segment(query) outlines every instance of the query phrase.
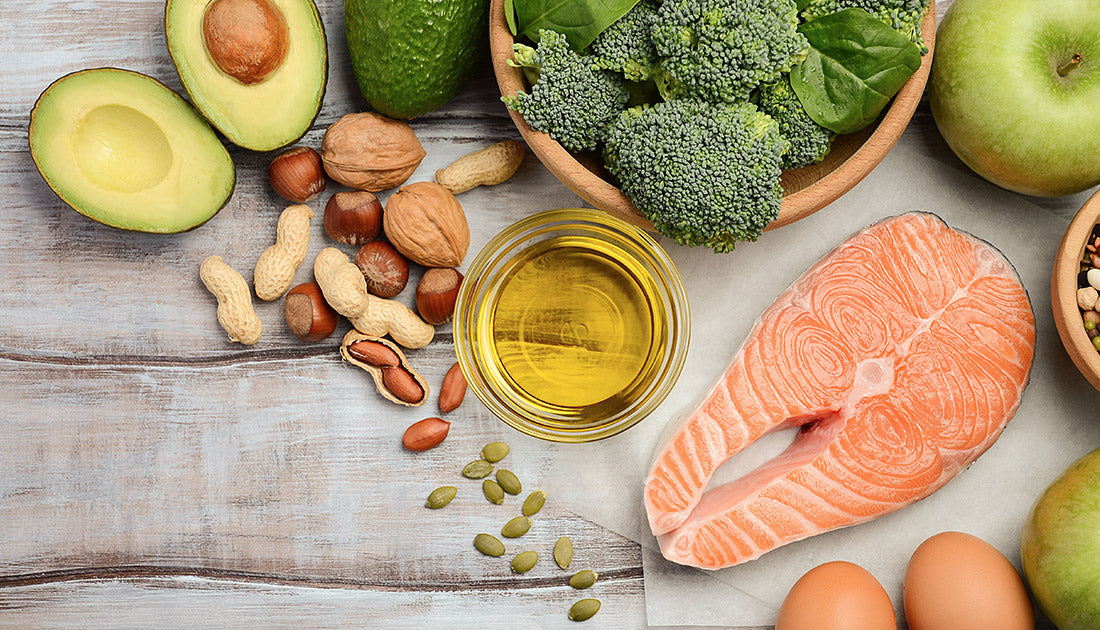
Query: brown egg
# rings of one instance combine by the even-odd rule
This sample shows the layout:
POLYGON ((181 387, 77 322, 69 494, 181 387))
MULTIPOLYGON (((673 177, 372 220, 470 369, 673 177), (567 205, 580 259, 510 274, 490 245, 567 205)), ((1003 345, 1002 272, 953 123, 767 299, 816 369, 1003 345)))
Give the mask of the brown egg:
POLYGON ((861 567, 848 562, 837 561, 820 565, 810 570, 795 583, 784 600, 779 612, 774 630, 897 630, 897 625, 893 606, 887 593, 873 575, 861 567))
POLYGON ((995 548, 977 537, 959 532, 945 532, 929 538, 917 548, 910 560, 904 582, 904 605, 906 617, 912 630, 1032 630, 1034 626, 1034 611, 1024 583, 1010 562, 995 548))

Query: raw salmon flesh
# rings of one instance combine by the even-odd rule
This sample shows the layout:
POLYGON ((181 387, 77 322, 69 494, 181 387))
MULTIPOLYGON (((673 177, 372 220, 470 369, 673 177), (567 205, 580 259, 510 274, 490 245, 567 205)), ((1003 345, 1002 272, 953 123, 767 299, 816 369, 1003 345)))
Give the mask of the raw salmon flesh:
POLYGON ((1007 259, 989 244, 952 229, 933 214, 913 213, 881 221, 850 238, 799 278, 764 312, 718 383, 659 452, 646 482, 645 502, 650 524, 665 557, 679 563, 714 570, 744 562, 785 544, 884 515, 932 494, 993 444, 1017 409, 1029 376, 1035 341, 1034 317, 1025 289, 1007 259), (718 466, 768 432, 800 426, 792 445, 779 456, 739 480, 703 492, 718 466))

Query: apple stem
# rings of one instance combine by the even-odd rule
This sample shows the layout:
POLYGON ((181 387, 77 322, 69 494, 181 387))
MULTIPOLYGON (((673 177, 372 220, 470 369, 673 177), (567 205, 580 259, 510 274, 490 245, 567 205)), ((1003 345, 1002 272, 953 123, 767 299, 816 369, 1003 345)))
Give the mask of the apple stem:
POLYGON ((1080 66, 1083 60, 1083 56, 1079 53, 1074 53, 1066 64, 1059 67, 1057 71, 1059 76, 1066 77, 1071 72, 1080 66))

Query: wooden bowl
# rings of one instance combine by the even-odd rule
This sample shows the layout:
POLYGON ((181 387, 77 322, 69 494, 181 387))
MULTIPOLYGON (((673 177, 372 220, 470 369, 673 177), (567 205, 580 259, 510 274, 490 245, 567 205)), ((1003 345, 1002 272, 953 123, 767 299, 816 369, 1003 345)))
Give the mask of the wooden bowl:
POLYGON ((1085 254, 1086 239, 1090 237, 1093 228, 1100 220, 1100 191, 1087 201, 1068 226, 1057 253, 1052 273, 1051 286, 1051 301, 1055 323, 1060 337, 1069 355, 1078 369, 1094 387, 1100 390, 1100 354, 1093 345, 1084 328, 1081 312, 1077 304, 1076 294, 1078 287, 1079 264, 1085 254))
MULTIPOLYGON (((766 229, 778 228, 810 215, 845 194, 861 180, 881 161, 896 142, 908 124, 922 96, 930 72, 935 42, 935 8, 933 0, 922 26, 922 34, 929 49, 918 69, 901 89, 878 123, 858 132, 837 137, 829 155, 820 163, 784 172, 782 182, 785 193, 779 215, 766 229)), ((593 206, 645 229, 653 230, 653 226, 618 188, 608 181, 599 155, 592 153, 573 155, 547 134, 531 129, 518 113, 510 111, 511 117, 529 146, 547 168, 570 189, 593 206)), ((501 93, 508 96, 526 88, 522 70, 508 66, 506 61, 511 58, 514 39, 507 26, 504 15, 504 0, 492 0, 489 32, 493 67, 501 93)))

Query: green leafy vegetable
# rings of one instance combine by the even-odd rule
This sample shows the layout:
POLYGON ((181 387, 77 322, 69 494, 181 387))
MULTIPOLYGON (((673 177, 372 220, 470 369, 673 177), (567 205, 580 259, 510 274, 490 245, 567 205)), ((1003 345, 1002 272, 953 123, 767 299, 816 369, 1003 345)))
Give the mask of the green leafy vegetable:
POLYGON ((906 37, 862 9, 850 8, 811 20, 798 28, 810 43, 810 49, 804 61, 793 68, 790 77, 792 86, 809 117, 821 126, 839 134, 857 131, 872 123, 890 100, 921 64, 920 48, 906 37))
POLYGON ((777 217, 781 204, 781 157, 790 144, 780 136, 779 124, 750 103, 714 104, 690 97, 627 109, 606 129, 604 157, 610 173, 617 177, 623 191, 656 229, 683 245, 712 247, 716 252, 731 252, 739 241, 755 241, 769 223, 777 217))
POLYGON ((795 0, 663 0, 651 36, 660 61, 660 71, 655 77, 665 99, 694 97, 713 102, 744 102, 760 83, 774 81, 803 59, 809 47, 806 39, 797 30, 799 22, 795 0))
POLYGON ((811 0, 795 0, 798 11, 804 10, 811 2, 811 0))
POLYGON ((922 23, 930 6, 930 0, 798 0, 803 19, 807 21, 849 8, 862 8, 873 16, 905 35, 912 41, 920 46, 922 54, 929 52, 922 38, 922 23))
POLYGON ((572 48, 577 51, 585 50, 598 35, 630 11, 639 0, 514 0, 516 23, 518 32, 537 43, 540 30, 552 30, 564 35, 572 48))
POLYGON ((510 32, 513 37, 518 35, 515 12, 514 0, 505 0, 504 5, 504 10, 506 22, 510 32))
POLYGON ((520 113, 531 127, 548 134, 569 151, 595 150, 607 127, 625 107, 629 98, 624 79, 613 72, 597 68, 591 57, 579 54, 572 50, 563 35, 552 31, 542 31, 537 48, 518 43, 513 45, 513 58, 508 61, 508 65, 522 69, 531 87, 527 92, 521 91, 501 99, 510 110, 520 113))

